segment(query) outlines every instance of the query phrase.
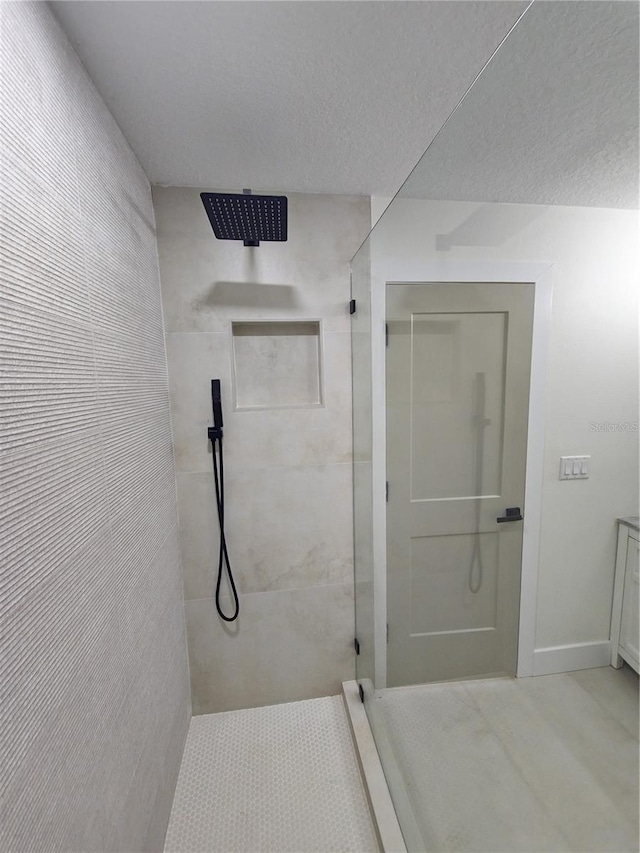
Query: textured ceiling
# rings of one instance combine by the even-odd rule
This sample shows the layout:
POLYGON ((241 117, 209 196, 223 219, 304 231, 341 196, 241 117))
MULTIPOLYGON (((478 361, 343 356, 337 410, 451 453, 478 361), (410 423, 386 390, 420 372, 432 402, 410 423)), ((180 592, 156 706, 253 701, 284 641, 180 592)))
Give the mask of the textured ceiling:
MULTIPOLYGON (((520 2, 450 0, 446 2, 406 2, 402 0, 319 2, 68 2, 51 4, 153 183, 219 188, 386 195, 396 191, 469 85, 527 4, 520 2)), ((411 178, 405 194, 425 197, 630 207, 638 205, 638 2, 536 0, 411 178)))
POLYGON ((371 195, 394 193, 525 5, 521 2, 369 2, 57 2, 50 4, 154 184, 266 189, 371 195))
POLYGON ((639 5, 635 2, 534 2, 433 144, 402 190, 403 195, 423 198, 638 208, 639 113, 639 5))

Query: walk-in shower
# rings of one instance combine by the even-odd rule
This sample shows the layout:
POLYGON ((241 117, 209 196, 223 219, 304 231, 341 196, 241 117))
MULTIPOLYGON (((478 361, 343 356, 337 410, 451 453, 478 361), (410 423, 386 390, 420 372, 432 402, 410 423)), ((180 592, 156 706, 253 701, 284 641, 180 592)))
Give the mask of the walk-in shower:
POLYGON ((637 514, 638 448, 619 434, 605 442, 590 425, 616 410, 637 418, 638 34, 637 3, 533 3, 500 47, 390 203, 373 200, 374 228, 352 261, 353 447, 357 680, 405 839, 410 850, 629 850, 638 846, 637 676, 630 668, 612 670, 609 639, 617 518, 637 514), (557 479, 559 456, 592 453, 592 478, 568 484, 557 479))
MULTIPOLYGON (((215 235, 218 240, 243 241, 244 247, 258 247, 261 241, 282 242, 287 240, 288 219, 287 215, 288 201, 286 196, 252 194, 251 190, 245 189, 243 193, 201 192, 200 197, 215 235)), ((215 592, 215 602, 218 615, 226 622, 234 622, 239 616, 240 604, 228 551, 225 529, 225 495, 222 405, 220 379, 212 379, 211 384, 212 407, 214 424, 207 431, 207 436, 211 443, 216 506, 219 532, 219 548, 215 592), (232 603, 231 615, 225 613, 222 603, 222 586, 225 575, 232 603)))

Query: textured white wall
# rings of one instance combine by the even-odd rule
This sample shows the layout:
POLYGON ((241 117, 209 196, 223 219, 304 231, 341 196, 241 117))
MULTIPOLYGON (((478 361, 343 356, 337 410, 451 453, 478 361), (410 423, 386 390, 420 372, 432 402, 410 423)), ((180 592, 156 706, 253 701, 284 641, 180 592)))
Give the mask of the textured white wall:
POLYGON ((0 601, 0 849, 17 851, 161 849, 190 713, 166 364, 151 192, 144 173, 45 4, 1 3, 0 174, 0 601))
MULTIPOLYGON (((351 394, 349 292, 349 259, 369 230, 369 199, 361 197, 289 194, 289 240, 249 249, 236 242, 216 240, 196 189, 154 187, 178 481, 179 509, 194 713, 203 713, 337 694, 341 681, 354 677, 351 394), (232 320, 321 320, 324 394, 322 407, 233 411, 232 320), (211 454, 206 430, 211 421, 210 379, 221 378, 224 410, 227 542, 240 596, 240 618, 234 626, 225 625, 216 613, 214 599, 218 546, 211 454)), ((283 393, 282 360, 287 355, 274 344, 274 371, 263 375, 266 399, 283 393), (279 386, 271 384, 280 370, 279 386)))
MULTIPOLYGON (((549 356, 544 475, 537 616, 536 649, 608 640, 609 634, 617 517, 638 514, 638 281, 640 277, 637 211, 609 209, 441 202, 397 199, 376 226, 371 240, 376 252, 389 259, 439 261, 445 271, 447 261, 539 261, 553 264, 554 287, 549 356), (589 480, 558 481, 560 455, 592 455, 589 480)), ((387 200, 372 200, 373 220, 377 219, 387 200)))

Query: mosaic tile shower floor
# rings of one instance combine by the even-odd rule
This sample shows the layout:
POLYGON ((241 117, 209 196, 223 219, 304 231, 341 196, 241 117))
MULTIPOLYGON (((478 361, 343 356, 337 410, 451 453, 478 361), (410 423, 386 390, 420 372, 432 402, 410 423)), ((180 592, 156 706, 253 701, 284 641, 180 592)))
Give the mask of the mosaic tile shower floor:
POLYGON ((350 853, 369 853, 378 849, 341 696, 336 696, 271 706, 199 716, 192 718, 165 844, 165 853, 256 851, 284 853, 344 851, 350 853))

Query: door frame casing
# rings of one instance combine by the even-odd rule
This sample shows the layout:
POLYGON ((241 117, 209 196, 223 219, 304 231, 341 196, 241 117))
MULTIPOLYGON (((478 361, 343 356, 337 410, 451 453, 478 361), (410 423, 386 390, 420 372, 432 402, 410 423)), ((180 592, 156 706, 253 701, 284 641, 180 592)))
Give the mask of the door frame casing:
POLYGON ((543 476, 547 378, 553 283, 553 264, 537 262, 445 261, 426 263, 408 260, 375 258, 371 266, 372 380, 372 417, 373 545, 375 676, 376 688, 386 687, 387 652, 386 529, 386 366, 385 328, 387 284, 472 283, 530 283, 534 285, 534 307, 529 400, 525 494, 525 519, 523 523, 522 564, 518 640, 517 677, 533 676, 543 476))

